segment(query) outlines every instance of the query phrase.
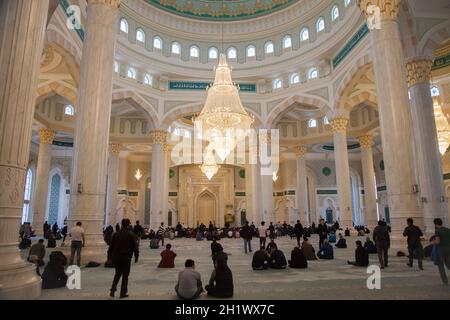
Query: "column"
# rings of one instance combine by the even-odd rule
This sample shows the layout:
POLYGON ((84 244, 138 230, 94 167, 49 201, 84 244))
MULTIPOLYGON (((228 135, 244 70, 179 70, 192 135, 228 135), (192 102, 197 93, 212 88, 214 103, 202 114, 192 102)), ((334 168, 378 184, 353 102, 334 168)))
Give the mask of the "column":
POLYGON ((376 192, 376 185, 372 151, 372 146, 373 140, 371 135, 367 134, 359 137, 358 138, 361 148, 361 159, 363 175, 364 185, 364 224, 372 231, 377 224, 378 217, 377 214, 376 192))
POLYGON ((347 227, 351 228, 353 226, 351 194, 350 183, 349 163, 347 145, 347 137, 346 133, 348 122, 348 118, 336 117, 330 123, 332 129, 334 145, 335 167, 338 193, 339 213, 339 224, 344 229, 347 227))
POLYGON ((411 97, 410 101, 415 149, 415 155, 419 184, 419 190, 423 206, 424 222, 425 232, 430 235, 434 233, 435 229, 433 219, 438 217, 447 223, 447 207, 441 163, 434 112, 433 102, 430 91, 430 78, 432 61, 428 59, 417 59, 407 63, 407 81, 411 97))
MULTIPOLYGON (((257 227, 260 225, 261 221, 264 221, 261 209, 260 210, 261 202, 261 194, 259 190, 260 182, 260 176, 261 178, 259 167, 257 164, 245 164, 245 183, 246 205, 246 218, 249 222, 253 221, 257 227)), ((239 227, 240 224, 240 215, 238 214, 236 222, 239 227)))
MULTIPOLYGON (((169 206, 168 202, 169 184, 169 175, 170 153, 170 147, 167 143, 163 145, 164 157, 164 169, 163 174, 164 172, 163 180, 164 190, 163 197, 164 195, 163 202, 164 200, 163 205, 164 221, 166 226, 168 226, 169 221, 168 220, 168 214, 169 206)), ((175 222, 175 212, 172 212, 172 226, 176 226, 177 222, 176 220, 175 222)))
POLYGON ((52 150, 52 144, 55 136, 55 132, 45 128, 41 128, 39 131, 39 142, 40 140, 36 175, 36 179, 34 197, 33 221, 32 225, 37 235, 43 235, 43 227, 47 206, 49 179, 49 174, 51 166, 52 150))
POLYGON ((117 143, 109 143, 108 167, 107 172, 108 177, 107 190, 106 215, 105 216, 105 227, 109 225, 115 226, 116 223, 121 223, 120 221, 116 221, 117 196, 117 192, 119 168, 119 156, 121 149, 122 145, 117 143))
POLYGON ((298 211, 298 215, 293 219, 294 223, 299 219, 302 225, 306 226, 310 224, 308 217, 309 216, 308 207, 308 199, 307 180, 307 176, 306 161, 305 156, 308 149, 304 146, 296 146, 295 150, 297 157, 297 177, 296 200, 296 206, 298 211))
POLYGON ((261 198, 261 205, 262 217, 263 221, 266 221, 266 225, 269 226, 270 222, 276 223, 275 218, 274 198, 273 193, 273 183, 272 176, 266 175, 261 175, 260 180, 261 192, 260 190, 261 198))
POLYGON ((150 215, 150 224, 152 229, 155 230, 159 227, 161 222, 167 223, 167 212, 164 211, 167 206, 167 199, 168 195, 164 193, 164 179, 168 175, 164 172, 165 164, 165 156, 164 147, 167 137, 168 132, 160 130, 150 131, 150 140, 152 147, 151 192, 150 215))
POLYGON ((69 229, 73 227, 77 221, 81 221, 85 232, 86 244, 82 252, 82 264, 91 261, 102 262, 106 257, 106 245, 103 239, 103 229, 105 210, 106 181, 112 89, 113 73, 113 64, 115 41, 115 31, 118 15, 120 0, 88 0, 87 13, 86 34, 83 46, 78 101, 72 170, 70 205, 68 224, 69 229))
POLYGON ((407 218, 412 217, 417 225, 423 226, 423 216, 417 204, 417 198, 413 188, 415 178, 412 154, 412 146, 411 117, 408 98, 404 57, 398 21, 398 10, 399 0, 359 0, 358 3, 363 12, 368 16, 367 8, 369 4, 378 5, 381 9, 381 28, 370 30, 374 69, 377 92, 382 143, 383 146, 387 192, 391 218, 392 240, 392 248, 405 250, 406 242, 402 234, 407 218))
POLYGON ((267 226, 269 226, 270 222, 276 223, 275 218, 274 198, 273 193, 273 178, 272 174, 274 170, 275 161, 279 161, 279 159, 274 159, 271 148, 271 133, 269 132, 267 133, 259 133, 259 147, 258 145, 260 160, 259 158, 258 172, 254 173, 260 175, 259 181, 260 183, 261 205, 262 217, 263 221, 265 221, 267 226), (266 153, 266 157, 262 157, 264 153, 266 153), (270 161, 267 160, 270 155, 270 161))
POLYGON ((21 0, 1 0, 0 5, 0 41, 1 45, 0 66, 1 73, 0 79, 0 227, 0 299, 32 299, 41 295, 41 279, 36 275, 35 267, 23 260, 18 249, 18 233, 22 215, 26 172, 28 164, 37 85, 40 62, 44 42, 46 21, 48 6, 48 0, 37 1, 21 0))

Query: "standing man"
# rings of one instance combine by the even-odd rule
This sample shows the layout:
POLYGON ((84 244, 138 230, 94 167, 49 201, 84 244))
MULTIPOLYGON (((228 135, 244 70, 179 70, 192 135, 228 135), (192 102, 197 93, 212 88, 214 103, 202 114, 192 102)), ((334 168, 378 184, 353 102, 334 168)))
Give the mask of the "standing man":
POLYGON ((421 238, 423 235, 421 229, 413 224, 413 219, 408 217, 407 222, 407 226, 403 232, 403 236, 407 238, 409 257, 409 262, 406 264, 410 267, 414 266, 413 265, 414 254, 417 254, 419 269, 424 271, 422 263, 423 253, 423 248, 421 242, 421 238))
POLYGON ((83 246, 84 248, 85 244, 85 238, 84 229, 80 226, 82 226, 82 224, 79 220, 76 224, 76 226, 72 228, 69 234, 69 235, 71 239, 71 255, 69 265, 73 265, 73 259, 74 261, 75 252, 77 255, 77 264, 79 268, 81 264, 81 251, 83 246))
POLYGON ((373 234, 373 239, 376 245, 376 247, 381 269, 388 266, 388 250, 390 246, 390 236, 386 225, 380 220, 377 225, 374 229, 373 234))
POLYGON ((436 243, 438 247, 438 251, 439 255, 438 264, 439 271, 442 281, 444 285, 448 285, 448 281, 444 265, 450 270, 450 229, 443 227, 443 221, 439 218, 435 218, 434 222, 436 230, 436 243))
POLYGON ((110 292, 110 296, 113 297, 117 288, 117 284, 122 276, 122 280, 120 294, 120 298, 124 298, 128 297, 128 278, 130 271, 132 257, 134 252, 135 258, 135 263, 137 263, 139 255, 139 251, 135 234, 128 230, 130 223, 130 219, 123 219, 120 231, 114 233, 108 251, 108 256, 110 256, 115 267, 115 275, 110 292))
POLYGON ((299 247, 301 246, 300 241, 303 235, 303 227, 299 220, 297 220, 297 222, 294 227, 294 232, 296 236, 298 245, 299 247))
POLYGON ((265 221, 263 221, 262 220, 261 225, 258 230, 259 231, 260 247, 264 247, 265 248, 266 243, 267 231, 267 227, 265 225, 265 221))
POLYGON ((162 242, 162 246, 164 246, 164 232, 165 234, 164 222, 161 222, 161 224, 158 229, 157 234, 158 244, 160 240, 162 242))
POLYGON ((248 221, 245 222, 245 226, 243 226, 241 230, 240 235, 244 240, 244 248, 246 255, 247 253, 247 246, 250 253, 252 252, 251 246, 252 234, 250 226, 248 221))
POLYGON ((143 229, 141 225, 140 224, 139 219, 138 221, 137 219, 136 224, 133 228, 133 232, 138 238, 138 240, 140 240, 143 234, 143 229))
POLYGON ((322 217, 319 221, 318 231, 319 237, 319 249, 321 249, 325 240, 327 239, 328 232, 328 228, 326 224, 325 225, 325 221, 322 217))

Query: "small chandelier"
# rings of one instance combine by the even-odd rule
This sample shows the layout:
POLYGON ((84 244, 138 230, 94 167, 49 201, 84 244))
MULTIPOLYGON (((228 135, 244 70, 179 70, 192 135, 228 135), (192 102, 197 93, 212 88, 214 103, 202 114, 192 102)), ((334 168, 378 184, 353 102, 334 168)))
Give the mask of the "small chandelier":
POLYGON ((227 63, 225 54, 220 54, 219 63, 215 71, 215 77, 214 82, 207 90, 207 96, 205 104, 200 114, 195 120, 195 126, 201 134, 203 140, 208 141, 210 145, 216 152, 219 157, 222 161, 231 153, 239 142, 244 140, 250 127, 254 120, 244 109, 239 96, 239 86, 232 82, 230 66, 227 63))
POLYGON ((213 176, 217 173, 221 165, 217 165, 213 154, 213 150, 211 146, 209 144, 207 148, 206 147, 205 155, 203 160, 203 164, 199 166, 199 167, 209 180, 211 180, 213 176))
POLYGON ((273 172, 272 179, 275 183, 277 181, 279 177, 278 178, 277 172, 273 172))
POLYGON ((138 181, 141 179, 143 175, 141 171, 139 170, 141 169, 137 169, 134 176, 138 181))

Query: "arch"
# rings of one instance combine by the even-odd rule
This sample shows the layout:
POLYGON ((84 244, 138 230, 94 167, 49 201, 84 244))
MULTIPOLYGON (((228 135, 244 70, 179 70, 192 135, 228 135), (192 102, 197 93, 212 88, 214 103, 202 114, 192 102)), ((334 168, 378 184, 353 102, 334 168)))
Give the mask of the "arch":
POLYGON ((338 220, 339 212, 338 212, 335 200, 338 200, 331 197, 326 197, 325 199, 324 197, 322 204, 322 208, 324 208, 324 210, 319 216, 317 220, 318 220, 321 218, 325 219, 326 223, 327 221, 326 211, 328 208, 332 209, 332 215, 331 219, 333 222, 338 220))
POLYGON ((112 101, 129 100, 133 106, 140 110, 145 114, 146 118, 149 122, 151 124, 148 129, 149 131, 155 127, 159 124, 159 119, 154 107, 154 106, 141 97, 138 93, 133 91, 128 90, 124 91, 117 91, 113 92, 112 97, 112 101))
POLYGON ((340 16, 339 7, 336 5, 334 5, 331 10, 331 17, 332 21, 336 21, 339 17, 340 16))
POLYGON ((304 29, 303 27, 300 33, 300 40, 301 42, 309 40, 309 29, 308 27, 304 27, 304 29))
POLYGON ((292 47, 292 39, 291 35, 286 35, 285 37, 284 35, 283 42, 283 49, 293 48, 292 47))
POLYGON ((433 57, 436 49, 440 46, 439 45, 450 38, 450 22, 446 20, 446 22, 435 26, 425 33, 421 39, 418 44, 417 49, 419 55, 429 56, 433 57))
POLYGON ((355 225, 364 225, 364 218, 362 212, 361 206, 362 202, 361 195, 361 190, 362 182, 361 175, 353 167, 349 167, 351 183, 350 186, 351 190, 350 191, 351 195, 352 209, 352 218, 355 225))
POLYGON ((56 81, 49 84, 45 84, 37 89, 37 94, 36 105, 42 101, 54 95, 58 95, 68 100, 73 106, 77 106, 77 93, 72 89, 67 87, 61 83, 56 81))
POLYGON ((155 49, 159 50, 163 50, 163 41, 161 37, 157 36, 155 36, 152 41, 152 48, 155 49))
POLYGON ((191 47, 190 45, 189 52, 189 57, 192 58, 199 58, 200 56, 200 48, 196 45, 192 45, 191 47))
POLYGON ((181 53, 181 45, 178 41, 174 41, 173 43, 172 41, 171 48, 171 54, 173 54, 180 55, 181 53))
POLYGON ((275 46, 273 42, 269 40, 270 41, 267 41, 264 45, 264 53, 267 54, 274 54, 275 50, 275 46))
POLYGON ((246 52, 246 56, 247 58, 251 57, 255 57, 256 55, 256 47, 253 45, 249 45, 248 47, 247 45, 246 52))
POLYGON ((71 41, 72 39, 67 38, 58 31, 51 28, 53 26, 49 26, 46 32, 47 43, 57 50, 60 49, 64 50, 68 54, 73 58, 78 65, 80 64, 82 52, 81 47, 79 47, 71 41))
POLYGON ((66 188, 67 178, 64 174, 64 168, 61 167, 61 165, 57 165, 51 169, 49 173, 48 189, 49 191, 47 199, 47 203, 45 215, 45 220, 52 224, 57 223, 60 228, 63 224, 65 219, 68 215, 68 204, 66 192, 66 188))
POLYGON ((231 60, 233 60, 237 59, 237 49, 234 47, 229 47, 227 50, 227 58, 231 60))
POLYGON ((32 211, 32 201, 34 194, 34 183, 36 179, 35 178, 35 171, 30 165, 27 170, 25 185, 24 200, 23 198, 24 203, 22 213, 22 219, 21 223, 30 222, 31 215, 30 215, 32 211))
POLYGON ((213 198, 215 203, 215 214, 213 223, 216 225, 220 225, 219 200, 217 196, 208 188, 205 188, 205 189, 197 194, 194 200, 194 206, 195 214, 194 212, 195 218, 195 223, 197 224, 202 222, 205 224, 209 223, 209 221, 205 222, 197 220, 199 219, 198 214, 198 205, 199 199, 205 196, 207 196, 213 198))
POLYGON ((136 31, 136 40, 141 43, 145 43, 146 37, 145 31, 141 28, 138 28, 136 31))
POLYGON ((121 18, 123 19, 120 19, 120 31, 125 33, 128 34, 129 32, 129 26, 128 22, 125 18, 121 18))
POLYGON ((316 23, 316 32, 319 33, 325 30, 325 19, 323 17, 319 17, 316 23))
POLYGON ((219 52, 217 48, 215 47, 210 47, 208 50, 208 59, 211 60, 217 60, 219 56, 219 52))

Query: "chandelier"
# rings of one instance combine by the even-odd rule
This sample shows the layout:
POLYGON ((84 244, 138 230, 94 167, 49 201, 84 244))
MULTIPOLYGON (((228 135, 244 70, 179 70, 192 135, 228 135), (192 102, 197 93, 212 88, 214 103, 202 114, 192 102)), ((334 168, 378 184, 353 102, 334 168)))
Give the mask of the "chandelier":
POLYGON ((437 101, 434 101, 434 112, 437 130, 437 134, 439 149, 441 156, 445 154, 449 146, 450 138, 450 127, 447 119, 442 111, 442 109, 440 105, 437 101))
POLYGON ((194 120, 197 130, 201 133, 202 139, 208 141, 210 146, 214 149, 217 154, 222 161, 231 153, 239 142, 244 140, 250 127, 254 120, 244 109, 239 96, 239 86, 232 82, 231 71, 227 63, 225 54, 220 54, 219 63, 215 71, 215 77, 214 82, 207 90, 207 96, 205 104, 199 116, 194 120))
POLYGON ((143 175, 141 171, 139 170, 141 169, 137 169, 134 176, 136 179, 137 180, 139 181, 143 175))
POLYGON ((206 176, 209 180, 211 180, 213 176, 217 173, 221 165, 217 165, 213 154, 213 150, 211 146, 209 144, 206 149, 205 154, 202 165, 199 166, 201 170, 206 176))

